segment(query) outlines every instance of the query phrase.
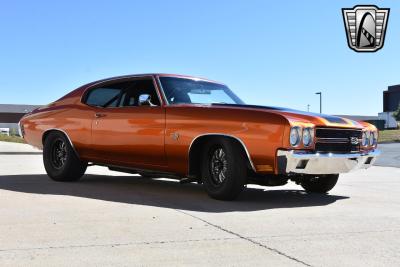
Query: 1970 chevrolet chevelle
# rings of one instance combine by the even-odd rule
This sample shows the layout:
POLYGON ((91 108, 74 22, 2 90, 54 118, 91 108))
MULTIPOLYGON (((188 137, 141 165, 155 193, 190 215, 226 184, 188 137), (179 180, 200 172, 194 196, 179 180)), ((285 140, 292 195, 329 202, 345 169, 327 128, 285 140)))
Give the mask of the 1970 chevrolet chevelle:
POLYGON ((23 117, 20 122, 20 131, 26 142, 43 150, 44 166, 49 176, 56 181, 76 181, 82 177, 88 165, 101 165, 113 170, 137 174, 151 178, 164 177, 180 179, 181 183, 190 182, 202 183, 211 197, 226 200, 234 199, 250 183, 272 186, 284 185, 290 180, 302 186, 307 192, 326 193, 334 187, 340 173, 371 166, 379 153, 377 149, 377 129, 371 124, 328 115, 309 113, 283 108, 247 105, 224 84, 205 79, 179 75, 159 74, 123 76, 96 81, 78 88, 58 100, 23 117))

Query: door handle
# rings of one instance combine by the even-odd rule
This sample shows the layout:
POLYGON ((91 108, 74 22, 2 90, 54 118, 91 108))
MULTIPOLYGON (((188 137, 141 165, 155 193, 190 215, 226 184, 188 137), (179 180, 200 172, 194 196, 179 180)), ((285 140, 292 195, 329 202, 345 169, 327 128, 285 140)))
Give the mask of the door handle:
POLYGON ((104 117, 107 115, 103 113, 95 113, 95 118, 99 118, 104 117))

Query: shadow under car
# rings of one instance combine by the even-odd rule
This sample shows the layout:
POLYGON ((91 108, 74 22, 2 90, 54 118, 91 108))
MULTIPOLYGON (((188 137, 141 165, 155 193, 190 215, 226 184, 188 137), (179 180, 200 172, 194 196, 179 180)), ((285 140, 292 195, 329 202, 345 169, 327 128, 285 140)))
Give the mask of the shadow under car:
POLYGON ((115 176, 93 175, 85 175, 81 181, 73 183, 69 182, 57 182, 50 180, 47 175, 2 175, 0 178, 0 189, 5 190, 35 194, 61 195, 78 197, 131 204, 152 206, 191 211, 214 212, 252 211, 283 208, 292 208, 329 205, 339 200, 347 199, 347 196, 343 196, 323 194, 308 194, 302 190, 271 190, 259 188, 246 188, 235 202, 221 201, 210 199, 204 191, 202 185, 194 184, 181 184, 177 181, 143 178, 139 176, 115 176))

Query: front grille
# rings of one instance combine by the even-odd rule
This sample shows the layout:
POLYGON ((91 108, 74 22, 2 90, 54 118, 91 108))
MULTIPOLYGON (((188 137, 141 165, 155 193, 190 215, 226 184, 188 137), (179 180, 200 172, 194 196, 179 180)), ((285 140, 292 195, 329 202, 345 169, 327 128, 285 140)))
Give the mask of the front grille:
POLYGON ((318 152, 322 152, 326 153, 330 152, 341 153, 358 152, 360 150, 359 145, 352 145, 349 143, 316 143, 315 148, 315 150, 318 152))
POLYGON ((362 136, 362 130, 346 129, 324 128, 317 128, 315 133, 316 139, 315 148, 316 152, 329 153, 329 152, 336 153, 343 153, 360 152, 360 144, 362 136), (355 141, 359 142, 356 144, 353 142, 355 141))

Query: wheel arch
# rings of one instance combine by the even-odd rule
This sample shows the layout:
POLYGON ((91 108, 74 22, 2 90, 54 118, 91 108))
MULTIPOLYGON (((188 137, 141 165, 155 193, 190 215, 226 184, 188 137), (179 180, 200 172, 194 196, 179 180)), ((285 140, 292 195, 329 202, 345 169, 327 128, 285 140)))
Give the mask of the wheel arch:
POLYGON ((188 153, 188 176, 199 177, 201 165, 199 164, 201 161, 201 151, 203 148, 203 144, 209 140, 216 137, 221 137, 226 138, 232 141, 238 145, 242 149, 247 160, 246 164, 251 171, 257 172, 251 158, 250 154, 246 146, 243 141, 239 138, 235 136, 227 134, 217 133, 208 133, 206 134, 202 134, 195 137, 192 141, 189 146, 188 153))
POLYGON ((73 144, 71 139, 67 133, 63 130, 58 128, 50 128, 52 129, 47 129, 47 130, 43 132, 42 137, 42 142, 43 148, 46 139, 50 133, 54 132, 58 132, 64 135, 68 141, 78 159, 80 158, 79 155, 76 150, 74 144, 73 144))

